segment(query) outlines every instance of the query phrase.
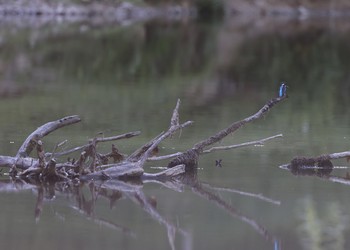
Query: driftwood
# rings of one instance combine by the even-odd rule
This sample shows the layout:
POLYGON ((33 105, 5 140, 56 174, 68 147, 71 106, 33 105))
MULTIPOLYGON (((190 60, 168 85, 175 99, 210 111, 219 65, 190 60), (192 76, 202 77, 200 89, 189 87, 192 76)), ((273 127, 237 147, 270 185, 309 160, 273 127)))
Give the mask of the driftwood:
POLYGON ((219 150, 227 150, 252 145, 260 145, 269 140, 282 137, 281 134, 258 140, 235 145, 219 147, 206 148, 220 141, 225 137, 247 124, 261 118, 270 111, 273 106, 284 100, 288 96, 284 95, 283 96, 271 99, 256 113, 244 119, 234 123, 205 140, 197 143, 190 149, 185 152, 179 152, 175 154, 157 157, 153 156, 154 152, 158 150, 158 146, 162 141, 171 136, 178 131, 192 124, 192 120, 180 123, 179 113, 180 101, 179 99, 173 111, 168 130, 161 133, 153 139, 145 144, 128 156, 119 152, 116 146, 113 143, 110 153, 104 154, 99 153, 97 149, 97 143, 108 142, 123 139, 131 138, 140 134, 140 131, 130 132, 118 136, 106 137, 97 137, 90 139, 88 144, 81 146, 62 152, 56 152, 59 147, 67 142, 65 141, 56 145, 52 153, 45 153, 44 149, 44 145, 42 141, 43 137, 60 128, 79 122, 81 119, 77 115, 67 117, 44 124, 31 133, 21 146, 18 151, 15 157, 5 156, 0 156, 0 166, 9 167, 11 176, 26 179, 34 179, 44 181, 81 180, 80 181, 136 178, 146 180, 164 180, 173 178, 181 175, 187 171, 196 168, 199 155, 219 150), (145 173, 143 168, 146 161, 151 160, 170 159, 175 158, 168 163, 169 168, 175 167, 175 169, 162 171, 154 174, 149 174, 145 173), (69 158, 66 162, 58 162, 58 157, 70 154, 77 151, 81 151, 80 156, 77 160, 69 158), (30 156, 35 148, 37 152, 37 157, 30 156))

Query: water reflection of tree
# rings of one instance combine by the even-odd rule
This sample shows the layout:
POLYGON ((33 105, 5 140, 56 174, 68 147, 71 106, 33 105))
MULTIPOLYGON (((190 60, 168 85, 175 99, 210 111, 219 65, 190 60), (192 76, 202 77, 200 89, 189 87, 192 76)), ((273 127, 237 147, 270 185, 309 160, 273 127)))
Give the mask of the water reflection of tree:
POLYGON ((328 250, 333 249, 340 250, 345 249, 345 231, 348 220, 344 218, 344 214, 338 203, 330 203, 323 207, 322 206, 323 213, 321 217, 320 212, 321 208, 315 205, 314 201, 309 196, 299 202, 297 214, 300 220, 300 224, 298 228, 298 234, 304 249, 315 250, 326 249, 328 250))
POLYGON ((276 241, 275 237, 269 233, 265 227, 259 224, 256 220, 245 215, 218 195, 210 191, 210 189, 217 189, 207 184, 202 184, 198 179, 195 173, 188 173, 180 178, 176 178, 171 181, 162 182, 158 180, 133 181, 126 182, 118 180, 98 181, 91 181, 79 184, 71 182, 41 183, 35 182, 29 183, 15 179, 0 182, 0 192, 5 192, 12 191, 16 192, 29 189, 37 191, 37 199, 34 211, 35 220, 38 221, 43 211, 44 203, 55 199, 60 196, 69 197, 70 202, 69 206, 96 224, 115 230, 122 234, 132 237, 136 236, 135 232, 127 226, 122 225, 100 218, 95 209, 96 205, 103 200, 107 200, 111 208, 115 207, 120 199, 125 198, 131 201, 137 206, 141 208, 157 222, 164 226, 167 232, 168 241, 172 249, 176 249, 175 242, 176 236, 180 236, 183 242, 183 249, 192 249, 192 237, 190 233, 167 219, 157 210, 157 198, 153 196, 147 196, 144 192, 143 185, 152 182, 166 187, 172 190, 179 191, 183 190, 184 185, 190 187, 193 193, 207 200, 226 212, 234 218, 246 223, 267 241, 272 242, 276 241))
MULTIPOLYGON (((300 224, 298 228, 299 237, 304 249, 320 250, 327 249, 345 249, 345 230, 347 229, 348 219, 342 210, 338 202, 333 202, 321 207, 316 205, 312 198, 307 197, 299 202, 298 207, 297 216, 300 220, 300 224), (322 215, 319 214, 323 211, 322 215)), ((299 176, 310 177, 314 176, 323 180, 331 182, 338 183, 345 185, 350 185, 350 180, 348 172, 344 177, 331 174, 335 168, 344 168, 341 166, 334 166, 330 160, 331 159, 348 158, 350 151, 344 152, 318 156, 313 158, 297 157, 292 160, 291 163, 280 166, 280 168, 290 171, 294 175, 299 176)))

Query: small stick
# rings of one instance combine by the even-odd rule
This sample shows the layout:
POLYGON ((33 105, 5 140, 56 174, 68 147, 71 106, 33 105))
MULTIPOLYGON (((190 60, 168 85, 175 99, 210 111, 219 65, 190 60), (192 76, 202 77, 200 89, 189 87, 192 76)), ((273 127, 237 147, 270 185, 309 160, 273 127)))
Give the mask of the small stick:
POLYGON ((193 123, 192 121, 188 121, 182 124, 179 124, 179 117, 178 112, 180 105, 180 99, 178 99, 176 106, 173 111, 169 129, 165 132, 163 132, 160 134, 155 138, 136 151, 128 157, 127 161, 139 161, 139 164, 141 167, 144 163, 150 156, 151 155, 153 150, 158 146, 160 142, 172 135, 178 130, 186 127, 192 124, 193 123))
MULTIPOLYGON (((140 135, 142 133, 139 131, 135 131, 133 132, 129 132, 121 135, 109 137, 99 137, 94 139, 96 139, 96 143, 101 142, 115 141, 116 140, 125 139, 140 135)), ((90 145, 88 144, 84 144, 86 145, 79 146, 63 152, 55 153, 55 156, 58 157, 65 155, 71 154, 72 153, 83 149, 90 145)), ((49 156, 53 153, 46 153, 46 156, 49 156)))
POLYGON ((259 140, 252 141, 239 144, 227 146, 223 146, 213 147, 207 150, 205 150, 201 153, 203 154, 212 153, 210 152, 221 150, 227 150, 237 148, 244 147, 252 145, 264 145, 264 141, 265 142, 272 139, 283 137, 283 135, 282 134, 278 134, 270 137, 259 140))
POLYGON ((21 146, 18 151, 16 155, 16 157, 27 157, 31 153, 34 148, 36 143, 32 143, 42 139, 45 136, 58 129, 81 121, 80 117, 76 115, 72 115, 74 116, 70 116, 62 118, 58 120, 49 122, 39 127, 27 137, 27 138, 21 146))

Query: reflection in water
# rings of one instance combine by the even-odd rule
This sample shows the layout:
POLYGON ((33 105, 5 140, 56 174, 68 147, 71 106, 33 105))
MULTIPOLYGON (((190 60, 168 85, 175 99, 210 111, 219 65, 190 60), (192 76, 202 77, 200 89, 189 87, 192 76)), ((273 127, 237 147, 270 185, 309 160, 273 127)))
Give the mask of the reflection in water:
POLYGON ((345 249, 345 239, 348 220, 346 218, 338 203, 334 203, 326 204, 323 208, 316 207, 312 198, 308 197, 299 201, 297 214, 300 220, 300 224, 298 228, 298 234, 301 242, 304 249, 311 250, 321 250, 325 249, 330 250, 330 249, 339 250, 345 249))
MULTIPOLYGON (((35 190, 37 194, 37 199, 35 207, 35 220, 38 222, 43 211, 43 206, 44 202, 53 200, 58 196, 63 196, 70 197, 70 207, 98 225, 114 230, 131 237, 137 236, 129 227, 117 224, 99 217, 95 210, 96 205, 102 198, 108 200, 111 209, 116 205, 117 201, 123 198, 130 200, 136 205, 141 208, 156 221, 166 228, 168 240, 171 249, 176 249, 175 242, 177 234, 182 240, 182 249, 192 249, 192 237, 190 233, 176 225, 162 216, 157 209, 157 198, 152 196, 147 198, 143 191, 143 183, 137 182, 127 182, 118 180, 98 181, 94 181, 78 184, 70 182, 44 183, 27 183, 22 180, 13 180, 9 181, 2 181, 0 184, 0 192, 18 191, 28 189, 35 190), (89 194, 85 193, 88 188, 89 194)), ((200 181, 196 178, 196 173, 187 173, 180 178, 176 178, 170 184, 169 179, 161 185, 176 191, 182 190, 184 185, 190 187, 193 193, 209 201, 225 211, 230 215, 246 223, 266 240, 274 245, 274 249, 280 249, 278 241, 274 236, 270 234, 266 228, 258 223, 255 219, 248 217, 217 195, 205 189, 204 186, 216 190, 220 190, 220 188, 210 186, 209 184, 202 185, 200 181)), ((156 183, 160 185, 161 181, 146 180, 145 183, 156 183)), ((262 197, 262 195, 256 195, 249 193, 249 196, 262 197)), ((274 201, 264 197, 267 202, 274 201)), ((247 195, 247 193, 242 192, 242 194, 247 195)))

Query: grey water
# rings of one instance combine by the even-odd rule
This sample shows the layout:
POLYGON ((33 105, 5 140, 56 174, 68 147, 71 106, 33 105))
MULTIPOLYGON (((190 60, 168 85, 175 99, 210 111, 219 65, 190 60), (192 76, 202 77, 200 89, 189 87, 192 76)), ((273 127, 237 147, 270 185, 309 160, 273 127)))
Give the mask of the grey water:
MULTIPOLYGON (((82 122, 59 130, 44 139, 45 151, 51 151, 57 143, 68 140, 61 150, 82 145, 102 131, 105 137, 140 130, 140 136, 115 143, 122 153, 128 154, 168 128, 172 111, 178 98, 181 98, 180 121, 193 120, 194 124, 161 144, 159 155, 181 152, 234 122, 253 114, 270 99, 277 96, 280 82, 285 80, 289 87, 287 100, 277 105, 263 118, 242 128, 219 143, 221 147, 264 138, 278 134, 284 135, 261 145, 216 152, 201 156, 196 177, 190 180, 165 185, 161 183, 128 183, 136 193, 94 185, 83 185, 72 188, 61 186, 37 186, 24 183, 12 183, 6 175, 7 169, 2 170, 0 193, 0 249, 234 249, 349 249, 349 201, 350 187, 347 183, 349 163, 344 159, 333 161, 334 165, 346 167, 333 170, 332 175, 343 179, 342 183, 315 176, 297 176, 278 167, 289 162, 296 156, 310 157, 328 153, 340 152, 349 150, 350 114, 349 106, 350 80, 350 26, 341 20, 317 19, 303 20, 228 18, 217 22, 204 22, 195 20, 175 21, 152 21, 127 25, 76 23, 47 23, 36 26, 5 23, 0 25, 0 154, 14 156, 22 142, 37 127, 49 121, 73 114, 81 115, 82 122)), ((145 171, 154 172, 160 167, 165 167, 168 161, 148 162, 145 171)), ((99 146, 102 153, 110 150, 111 144, 107 143, 99 146)))

